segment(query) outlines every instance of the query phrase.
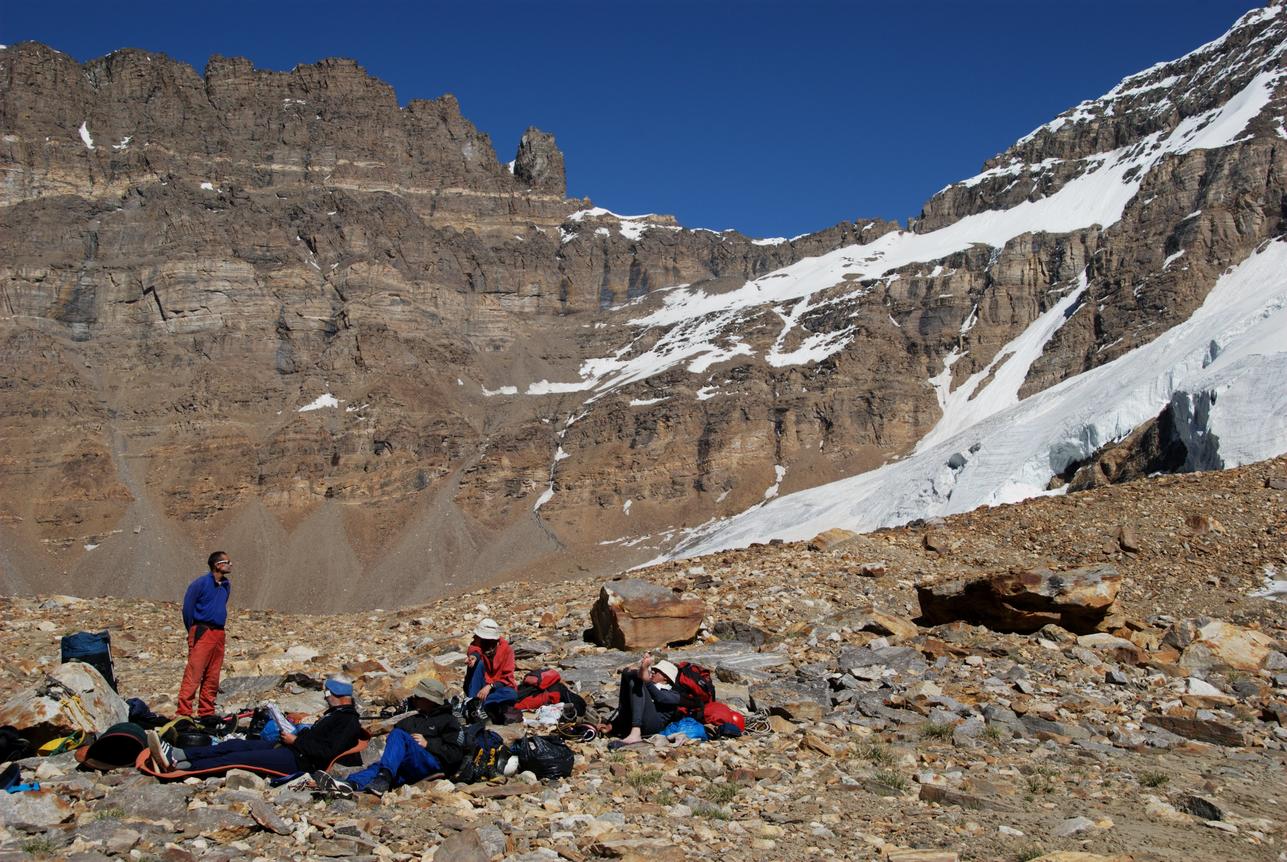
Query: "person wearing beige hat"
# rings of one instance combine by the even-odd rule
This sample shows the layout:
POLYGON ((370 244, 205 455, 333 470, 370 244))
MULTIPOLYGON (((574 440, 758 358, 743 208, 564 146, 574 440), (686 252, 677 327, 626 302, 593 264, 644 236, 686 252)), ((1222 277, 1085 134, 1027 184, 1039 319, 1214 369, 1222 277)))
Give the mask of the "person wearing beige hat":
POLYGON ((517 700, 514 650, 504 637, 498 624, 488 617, 479 622, 474 631, 472 640, 467 652, 467 669, 463 688, 466 695, 480 705, 496 723, 503 723, 505 708, 517 700))
POLYGON ((684 704, 684 697, 674 686, 678 678, 678 667, 666 660, 655 660, 650 652, 645 652, 637 669, 629 668, 622 672, 616 717, 610 727, 612 734, 623 738, 609 745, 615 747, 641 742, 645 736, 655 734, 674 720, 678 708, 684 704))
POLYGON ((401 785, 415 783, 433 774, 451 774, 458 768, 463 758, 463 748, 460 741, 461 728, 448 703, 444 684, 436 679, 427 678, 418 682, 411 692, 409 700, 415 711, 398 722, 388 735, 381 758, 375 763, 347 777, 343 783, 353 790, 370 792, 379 795, 401 785))

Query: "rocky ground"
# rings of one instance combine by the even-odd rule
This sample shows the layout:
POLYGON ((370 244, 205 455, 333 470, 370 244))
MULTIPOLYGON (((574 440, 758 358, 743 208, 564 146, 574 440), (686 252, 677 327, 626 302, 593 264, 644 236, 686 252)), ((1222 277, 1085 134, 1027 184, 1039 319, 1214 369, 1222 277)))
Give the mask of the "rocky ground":
MULTIPOLYGON (((1287 860, 1287 655, 1287 615, 1280 600, 1251 596, 1287 570, 1287 458, 1224 472, 1157 478, 861 536, 756 548, 655 567, 638 575, 706 602, 707 618, 696 642, 667 652, 715 667, 721 699, 770 710, 761 730, 736 740, 684 745, 657 743, 610 753, 602 740, 580 745, 574 777, 546 785, 522 776, 498 786, 419 785, 377 799, 323 800, 297 790, 273 790, 251 776, 164 785, 128 770, 105 774, 77 771, 69 755, 26 763, 45 788, 40 794, 0 795, 0 860, 47 856, 83 859, 318 858, 569 860, 789 859, 978 860, 1287 860), (1050 624, 1021 635, 961 621, 918 627, 917 587, 1044 566, 1060 572, 1104 564, 1122 577, 1117 605, 1099 633, 1081 635, 1050 624)), ((334 617, 235 610, 221 705, 231 709, 273 697, 289 707, 320 707, 316 682, 333 668, 355 673, 366 712, 397 699, 418 674, 456 679, 468 631, 482 615, 500 619, 517 645, 521 667, 556 666, 593 701, 607 701, 612 671, 638 658, 584 640, 599 583, 585 580, 549 585, 518 584, 469 593, 419 607, 334 617)), ((0 702, 23 696, 57 661, 57 638, 77 629, 110 628, 122 695, 144 697, 157 711, 169 711, 184 659, 178 612, 172 604, 107 599, 3 598, 0 702)))

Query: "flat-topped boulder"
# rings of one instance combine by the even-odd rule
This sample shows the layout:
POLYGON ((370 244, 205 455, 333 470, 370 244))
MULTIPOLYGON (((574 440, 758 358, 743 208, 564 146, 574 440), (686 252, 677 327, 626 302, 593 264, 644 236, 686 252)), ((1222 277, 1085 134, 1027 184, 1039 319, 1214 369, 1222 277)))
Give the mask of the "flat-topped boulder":
POLYGON ((632 578, 607 582, 602 586, 600 596, 590 611, 596 641, 602 645, 624 650, 644 649, 692 640, 696 635, 706 612, 705 604, 699 599, 687 599, 671 590, 641 579, 632 578))
POLYGON ((1113 628, 1122 619, 1117 600, 1122 578, 1117 570, 1108 564, 1059 571, 1038 568, 919 584, 916 588, 922 615, 918 622, 927 626, 961 620, 986 626, 994 631, 1030 633, 1052 623, 1079 635, 1113 628))

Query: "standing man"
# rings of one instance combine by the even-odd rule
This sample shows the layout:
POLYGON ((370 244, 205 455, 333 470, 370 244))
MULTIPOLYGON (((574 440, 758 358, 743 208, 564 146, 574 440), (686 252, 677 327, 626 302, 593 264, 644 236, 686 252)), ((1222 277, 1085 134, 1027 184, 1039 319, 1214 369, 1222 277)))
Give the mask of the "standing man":
POLYGON ((225 628, 227 616, 227 605, 231 587, 228 576, 231 570, 231 563, 227 553, 218 550, 208 557, 209 571, 195 579, 189 586, 185 594, 182 611, 189 652, 179 692, 177 715, 193 716, 193 701, 199 692, 197 716, 203 720, 215 718, 215 709, 225 648, 225 628))

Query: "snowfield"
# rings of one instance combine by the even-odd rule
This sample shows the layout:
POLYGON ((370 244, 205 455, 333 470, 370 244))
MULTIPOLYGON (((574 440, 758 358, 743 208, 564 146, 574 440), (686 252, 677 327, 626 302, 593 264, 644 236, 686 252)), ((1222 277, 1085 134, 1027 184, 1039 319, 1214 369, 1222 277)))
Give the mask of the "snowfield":
MULTIPOLYGON (((732 518, 718 520, 691 531, 665 559, 695 556, 775 538, 801 541, 834 526, 862 532, 919 518, 959 513, 981 506, 1014 502, 1046 493, 1047 482, 1071 463, 1122 437, 1170 404, 1190 420, 1183 430, 1191 455, 1199 452, 1209 466, 1232 467, 1287 453, 1287 239, 1277 239, 1222 276, 1195 315, 1149 343, 1113 361, 970 423, 962 413, 973 405, 948 402, 943 417, 927 439, 935 441, 906 459, 863 474, 772 500, 732 518)), ((1015 341, 1037 341, 1051 329, 1056 306, 1015 341)), ((1002 385, 1007 398, 1011 389, 999 373, 987 389, 1002 385)))

